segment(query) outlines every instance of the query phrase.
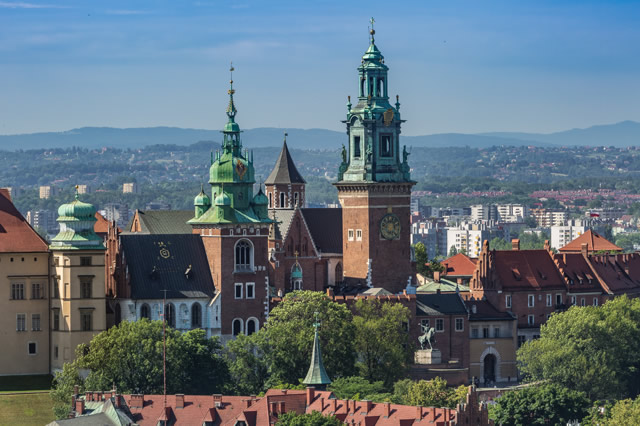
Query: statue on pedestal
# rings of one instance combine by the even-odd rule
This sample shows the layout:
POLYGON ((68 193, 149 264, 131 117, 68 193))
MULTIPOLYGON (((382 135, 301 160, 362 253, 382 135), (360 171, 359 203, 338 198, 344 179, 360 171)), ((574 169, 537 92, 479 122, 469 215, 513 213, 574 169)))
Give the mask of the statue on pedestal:
POLYGON ((425 343, 429 345, 429 350, 432 351, 433 349, 433 343, 435 343, 435 330, 433 327, 429 327, 431 328, 426 329, 423 335, 418 338, 422 350, 425 350, 425 343))

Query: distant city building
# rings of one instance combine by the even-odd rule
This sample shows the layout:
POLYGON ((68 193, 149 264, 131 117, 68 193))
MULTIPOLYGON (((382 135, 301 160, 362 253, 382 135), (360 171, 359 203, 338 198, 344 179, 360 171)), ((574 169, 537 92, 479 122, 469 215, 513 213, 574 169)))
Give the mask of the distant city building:
POLYGON ((496 206, 498 214, 498 221, 500 222, 513 223, 524 222, 524 218, 529 217, 529 210, 528 206, 521 204, 500 204, 496 206))
POLYGON ((18 187, 6 187, 6 189, 11 197, 12 197, 12 199, 20 195, 24 192, 22 188, 18 187))
POLYGON ((39 198, 42 199, 49 199, 52 195, 56 194, 53 186, 47 185, 49 186, 40 186, 39 189, 39 198))
POLYGON ((56 215, 54 211, 49 210, 27 211, 26 218, 27 222, 34 228, 39 229, 48 233, 53 233, 58 231, 59 226, 56 220, 56 215))
POLYGON ((563 210, 551 210, 543 208, 539 208, 535 209, 531 209, 531 216, 533 216, 539 228, 548 228, 552 226, 560 226, 564 225, 568 219, 568 212, 563 210))
POLYGON ((471 213, 471 220, 476 221, 487 221, 492 220, 497 221, 498 217, 498 210, 496 205, 470 205, 471 213))
POLYGON ((583 234, 587 229, 584 222, 579 220, 569 220, 566 225, 556 226, 550 226, 551 236, 550 244, 552 248, 558 249, 563 247, 583 234))
POLYGON ((585 217, 590 218, 596 219, 600 221, 608 222, 617 220, 621 218, 627 211, 619 208, 599 208, 597 209, 589 209, 585 211, 585 217))
POLYGON ((129 212, 128 205, 124 203, 110 203, 105 205, 103 209, 100 213, 109 221, 115 221, 119 227, 124 228, 128 224, 129 220, 129 212))
POLYGON ((416 197, 412 195, 410 203, 411 209, 411 214, 419 214, 420 210, 420 201, 419 197, 416 197))
POLYGON ((451 251, 452 247, 455 247, 457 252, 465 252, 468 256, 473 258, 478 257, 482 248, 483 241, 490 239, 491 234, 484 225, 478 224, 463 223, 458 228, 448 228, 447 233, 447 243, 448 247, 447 254, 451 251))
POLYGON ((448 254, 447 239, 447 234, 446 223, 441 219, 427 219, 429 220, 413 223, 411 226, 411 245, 416 244, 420 242, 424 244, 427 251, 427 255, 431 259, 437 256, 445 256, 448 254))
POLYGON ((78 184, 76 188, 78 194, 80 195, 89 193, 91 190, 90 186, 86 184, 78 184))
POLYGON ((163 201, 151 201, 145 206, 145 210, 169 210, 171 209, 171 205, 163 201))
POLYGON ((138 194, 139 192, 137 183, 133 182, 129 182, 131 183, 124 183, 123 186, 123 193, 127 193, 138 194))

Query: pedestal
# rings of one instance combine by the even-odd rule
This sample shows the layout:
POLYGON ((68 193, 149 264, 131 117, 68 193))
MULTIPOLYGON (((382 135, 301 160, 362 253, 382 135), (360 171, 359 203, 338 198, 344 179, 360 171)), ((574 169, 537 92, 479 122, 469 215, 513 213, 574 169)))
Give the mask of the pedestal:
POLYGON ((415 364, 420 364, 424 365, 433 364, 441 364, 441 354, 440 350, 436 349, 432 349, 422 350, 416 350, 414 360, 415 364))

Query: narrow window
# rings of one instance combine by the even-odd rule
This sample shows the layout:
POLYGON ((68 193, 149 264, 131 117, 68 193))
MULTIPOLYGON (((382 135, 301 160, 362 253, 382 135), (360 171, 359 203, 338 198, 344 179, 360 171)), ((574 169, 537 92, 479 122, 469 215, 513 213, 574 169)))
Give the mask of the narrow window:
POLYGON ((356 240, 358 241, 362 241, 362 231, 361 229, 357 229, 356 232, 356 240))
POLYGON ((535 324, 535 316, 533 315, 528 315, 528 325, 530 326, 534 326, 535 324))
POLYGON ((269 203, 269 208, 273 208, 273 199, 272 195, 274 195, 270 192, 268 195, 269 203))
POLYGON ((444 319, 436 319, 436 331, 439 332, 443 332, 444 330, 444 319))
POLYGON ((241 283, 236 283, 235 286, 235 299, 242 299, 243 289, 243 284, 241 283))
POLYGON ((191 312, 191 327, 194 328, 201 328, 202 326, 202 309, 200 304, 196 302, 196 303, 193 304, 191 312))
POLYGON ((581 298, 581 305, 582 307, 586 306, 586 303, 585 298, 581 298))
POLYGON ((31 320, 32 326, 32 331, 41 331, 41 325, 40 314, 32 314, 32 322, 31 320))
POLYGON ((392 135, 388 134, 383 134, 381 135, 380 136, 380 156, 385 157, 392 157, 393 155, 392 142, 392 135))
POLYGON ((241 240, 236 244, 235 253, 235 264, 236 272, 250 272, 253 263, 252 252, 252 245, 246 240, 241 240))
POLYGON ((457 331, 459 332, 464 330, 464 322, 463 318, 456 318, 455 321, 455 331, 457 331))
POLYGON ((16 317, 16 331, 26 331, 26 314, 17 314, 16 317))
POLYGON ((285 206, 285 196, 284 192, 280 192, 280 208, 284 208, 285 206))
POLYGON ((89 278, 82 278, 80 283, 81 295, 80 297, 84 299, 90 299, 92 296, 92 280, 89 278))
POLYGON ((598 306, 598 299, 599 298, 595 297, 593 299, 593 306, 598 306))
POLYGON ((249 335, 254 334, 257 330, 257 320, 252 318, 247 321, 247 333, 245 334, 249 335))
POLYGON ((299 205, 299 194, 300 193, 296 192, 294 194, 294 206, 298 207, 299 205))
POLYGON ((501 337, 500 336, 500 328, 496 327, 494 327, 494 336, 492 337, 497 338, 501 337))
POLYGON ((247 283, 246 286, 246 298, 249 299, 254 299, 255 297, 255 283, 247 283))
POLYGON ((81 313, 80 317, 81 321, 81 330, 84 331, 91 331, 92 329, 92 311, 88 310, 82 310, 81 313))
POLYGON ((491 337, 489 335, 489 329, 488 327, 484 327, 483 330, 483 338, 487 338, 491 337))
POLYGON ((571 296, 571 304, 575 306, 576 304, 576 296, 571 296))
POLYGON ((177 327, 176 326, 176 319, 175 308, 173 304, 169 303, 165 306, 165 310, 164 314, 166 319, 167 325, 173 328, 177 327))
POLYGON ((60 313, 59 309, 55 309, 55 308, 52 310, 53 312, 52 329, 55 331, 59 330, 60 318, 60 313))
POLYGON ((58 345, 55 345, 54 348, 53 355, 54 359, 58 360, 59 352, 58 345))
POLYGON ((32 283, 32 299, 40 299, 44 298, 44 288, 42 284, 40 283, 32 283))
POLYGON ((546 306, 548 307, 552 306, 552 296, 551 294, 547 294, 546 297, 546 306))
POLYGON ((151 319, 150 310, 150 308, 148 304, 143 304, 140 309, 140 318, 144 318, 151 319))
POLYGON ((511 308, 512 304, 512 299, 511 295, 506 295, 505 298, 505 302, 506 308, 511 308))
POLYGON ((353 229, 349 229, 348 232, 348 241, 354 241, 354 231, 353 229))
POLYGON ((528 307, 534 307, 535 302, 535 298, 534 295, 528 295, 528 307))
POLYGON ((556 294, 556 305, 562 305, 562 295, 560 294, 556 294))
POLYGON ((360 158, 361 154, 361 147, 360 140, 361 140, 360 136, 354 136, 353 141, 353 153, 354 158, 360 158))
POLYGON ((234 319, 232 325, 232 332, 233 336, 236 336, 242 333, 242 320, 240 319, 234 319))

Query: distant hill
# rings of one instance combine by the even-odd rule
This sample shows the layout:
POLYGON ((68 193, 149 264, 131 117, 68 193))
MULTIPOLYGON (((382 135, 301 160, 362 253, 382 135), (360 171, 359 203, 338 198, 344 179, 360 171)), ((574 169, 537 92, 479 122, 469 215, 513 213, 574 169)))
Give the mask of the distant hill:
MULTIPOLYGON (((54 132, 12 135, 0 135, 0 150, 64 148, 76 146, 90 148, 111 147, 120 148, 138 148, 150 145, 191 145, 200 141, 221 142, 221 133, 216 130, 190 129, 170 127, 135 128, 85 127, 62 132, 54 132)), ((465 146, 483 148, 494 146, 521 146, 525 145, 548 146, 611 146, 622 147, 640 144, 640 124, 631 120, 614 124, 593 126, 586 129, 575 129, 548 134, 505 132, 497 132, 478 134, 468 134, 452 133, 417 136, 402 136, 402 143, 410 146, 421 147, 461 147, 465 146)), ((347 141, 345 132, 317 129, 256 128, 245 130, 242 135, 244 145, 251 148, 280 146, 285 130, 292 147, 299 149, 335 149, 347 141)))

